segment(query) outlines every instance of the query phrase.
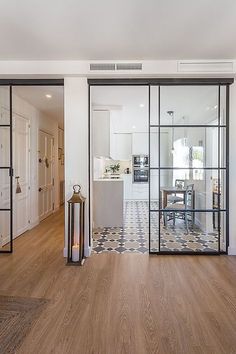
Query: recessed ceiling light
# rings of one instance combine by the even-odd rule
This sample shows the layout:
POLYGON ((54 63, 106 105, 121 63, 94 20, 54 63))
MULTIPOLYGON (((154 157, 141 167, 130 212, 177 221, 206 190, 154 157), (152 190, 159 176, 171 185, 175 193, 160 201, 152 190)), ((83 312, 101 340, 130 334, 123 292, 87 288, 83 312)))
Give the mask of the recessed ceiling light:
POLYGON ((52 96, 51 94, 46 94, 45 97, 49 99, 53 97, 52 96))
POLYGON ((136 126, 134 125, 133 124, 132 129, 136 129, 136 126))
POLYGON ((214 109, 217 109, 218 107, 218 105, 216 105, 215 104, 214 109))
POLYGON ((142 102, 139 106, 141 107, 139 108, 143 108, 144 106, 144 104, 142 102))

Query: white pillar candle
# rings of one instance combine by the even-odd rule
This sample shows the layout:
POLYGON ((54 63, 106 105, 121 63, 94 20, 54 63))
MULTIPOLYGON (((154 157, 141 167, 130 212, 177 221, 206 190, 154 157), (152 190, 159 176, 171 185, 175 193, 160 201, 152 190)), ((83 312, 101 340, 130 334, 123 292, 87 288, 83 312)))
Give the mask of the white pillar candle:
POLYGON ((77 244, 73 246, 72 247, 72 261, 75 262, 79 261, 79 245, 77 244))

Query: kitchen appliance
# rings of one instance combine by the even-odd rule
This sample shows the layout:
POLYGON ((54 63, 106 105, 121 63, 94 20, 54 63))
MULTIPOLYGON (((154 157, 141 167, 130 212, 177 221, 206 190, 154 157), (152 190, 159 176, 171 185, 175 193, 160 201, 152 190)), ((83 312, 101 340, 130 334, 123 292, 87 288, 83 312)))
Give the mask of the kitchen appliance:
POLYGON ((148 155, 133 155, 132 159, 133 173, 133 183, 148 183, 149 181, 149 159, 148 155))
POLYGON ((149 166, 149 159, 148 155, 134 155, 133 154, 132 159, 133 168, 148 168, 149 166))

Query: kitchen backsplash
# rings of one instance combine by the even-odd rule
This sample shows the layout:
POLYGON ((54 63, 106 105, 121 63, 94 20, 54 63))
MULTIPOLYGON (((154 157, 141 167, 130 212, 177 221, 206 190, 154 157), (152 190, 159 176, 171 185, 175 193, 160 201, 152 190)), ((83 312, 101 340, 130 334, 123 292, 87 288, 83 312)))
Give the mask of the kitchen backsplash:
POLYGON ((120 161, 102 158, 98 158, 94 157, 94 179, 99 178, 101 178, 105 171, 105 169, 112 165, 119 163, 120 164, 120 168, 119 173, 122 174, 123 174, 125 169, 129 168, 131 172, 131 161, 120 161))
POLYGON ((124 173, 124 171, 127 167, 128 168, 131 170, 131 161, 127 161, 111 160, 105 160, 105 168, 110 167, 108 166, 113 165, 119 163, 120 165, 119 173, 124 173))

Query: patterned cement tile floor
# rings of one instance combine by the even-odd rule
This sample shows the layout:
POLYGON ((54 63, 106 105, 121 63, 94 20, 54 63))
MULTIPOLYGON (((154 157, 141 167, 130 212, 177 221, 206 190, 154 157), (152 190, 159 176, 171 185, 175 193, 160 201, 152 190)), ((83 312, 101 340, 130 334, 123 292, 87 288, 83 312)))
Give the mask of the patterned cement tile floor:
MULTIPOLYGON (((126 201, 124 207, 124 220, 123 227, 107 227, 93 230, 93 249, 94 253, 109 252, 123 253, 134 252, 144 254, 148 253, 148 238, 149 232, 148 209, 148 201, 126 201)), ((160 250, 168 252, 168 251, 183 252, 190 251, 197 252, 216 252, 218 247, 218 236, 217 231, 215 232, 205 233, 197 227, 191 228, 187 231, 182 220, 178 220, 175 226, 170 222, 168 222, 168 226, 163 226, 163 217, 161 220, 161 231, 160 250)), ((158 221, 156 213, 151 213, 151 243, 150 247, 152 252, 158 252, 158 221)))

